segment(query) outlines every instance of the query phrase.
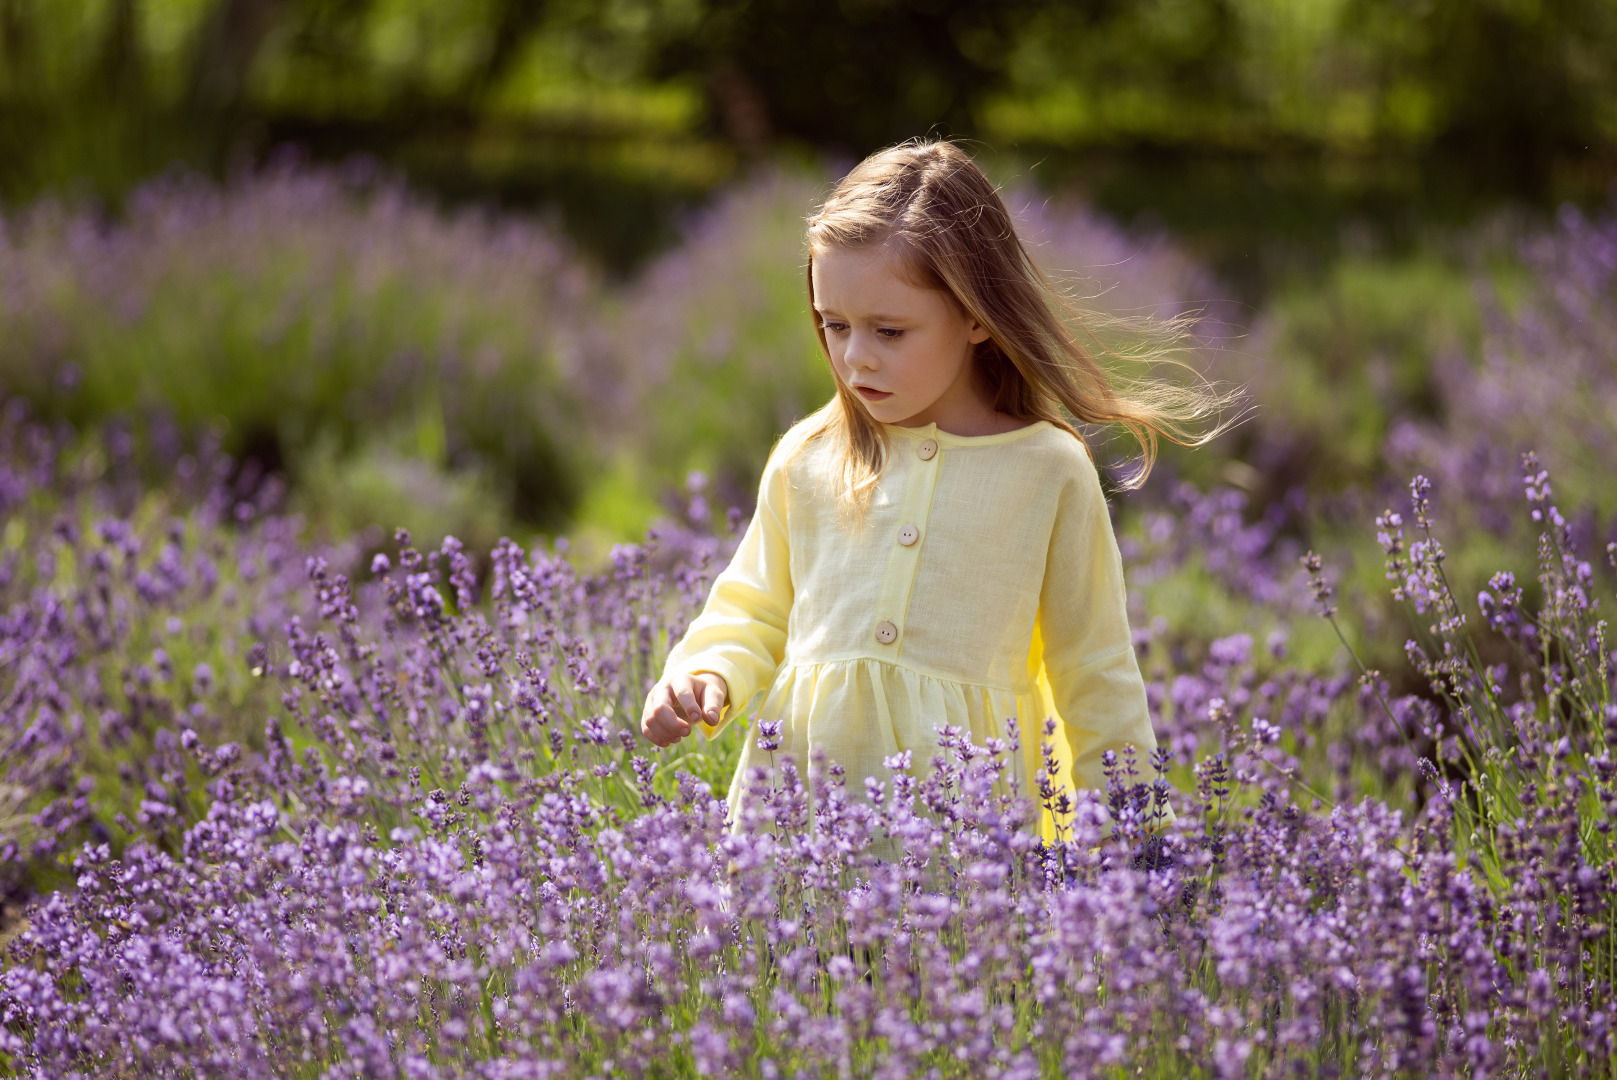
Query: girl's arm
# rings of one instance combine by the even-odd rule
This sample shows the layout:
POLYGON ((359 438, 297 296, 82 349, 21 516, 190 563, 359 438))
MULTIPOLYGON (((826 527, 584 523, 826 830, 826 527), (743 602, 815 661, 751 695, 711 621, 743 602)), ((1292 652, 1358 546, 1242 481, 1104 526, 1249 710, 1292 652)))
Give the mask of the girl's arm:
MULTIPOLYGON (((1040 598, 1038 620, 1046 677, 1073 756, 1073 785, 1105 792, 1106 782, 1101 758, 1108 749, 1116 752, 1121 765, 1125 745, 1134 745, 1139 779, 1148 784, 1156 778, 1149 759, 1157 746, 1128 623, 1122 562, 1095 467, 1086 453, 1080 452, 1081 464, 1060 494, 1040 598)), ((1161 824, 1173 821, 1171 806, 1161 824)))
POLYGON ((772 680, 785 654, 787 621, 794 594, 790 572, 786 509, 786 478, 779 446, 766 465, 760 484, 757 509, 729 565, 715 580, 703 610, 671 652, 664 669, 663 684, 677 676, 710 673, 721 677, 727 690, 727 699, 715 722, 701 721, 699 726, 711 738, 728 723, 736 709, 772 680))

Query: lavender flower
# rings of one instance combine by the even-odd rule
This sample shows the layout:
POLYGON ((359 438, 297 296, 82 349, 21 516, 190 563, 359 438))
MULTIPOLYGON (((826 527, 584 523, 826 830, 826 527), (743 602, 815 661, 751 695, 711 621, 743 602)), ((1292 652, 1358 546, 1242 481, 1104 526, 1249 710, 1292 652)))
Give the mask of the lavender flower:
POLYGON ((275 501, 234 491, 231 464, 200 446, 153 514, 138 484, 79 471, 74 439, 0 406, 0 874, 26 915, 8 919, 0 981, 0 1061, 18 1075, 874 1075, 1516 1075, 1555 1060, 1567 1074, 1598 1072, 1612 1057, 1616 674, 1601 605, 1610 589, 1558 481, 1533 457, 1509 481, 1521 526, 1541 534, 1521 566, 1481 570, 1453 515, 1475 511, 1469 488, 1417 481, 1408 514, 1384 512, 1374 525, 1407 629, 1343 586, 1340 610, 1318 554, 1297 559, 1295 522, 1247 521, 1241 497, 1180 487, 1124 534, 1129 571, 1161 583, 1185 572, 1272 620, 1220 631, 1139 620, 1158 751, 1108 754, 1106 791, 1073 790, 1057 717, 1015 717, 982 745, 945 728, 935 749, 891 748, 880 776, 859 777, 823 758, 734 775, 748 727, 771 754, 785 746, 784 722, 753 717, 664 756, 649 753, 632 723, 648 686, 737 538, 719 475, 688 486, 680 515, 588 571, 548 544, 416 547, 407 531, 387 558, 358 541, 318 548, 275 501), (1304 580, 1343 634, 1411 642, 1409 669, 1307 668, 1304 580), (726 820, 730 783, 755 787, 744 821, 726 820), (1036 831, 1044 808, 1061 820, 1056 837, 1036 831), (1019 798, 1029 769, 1043 808, 1019 798))

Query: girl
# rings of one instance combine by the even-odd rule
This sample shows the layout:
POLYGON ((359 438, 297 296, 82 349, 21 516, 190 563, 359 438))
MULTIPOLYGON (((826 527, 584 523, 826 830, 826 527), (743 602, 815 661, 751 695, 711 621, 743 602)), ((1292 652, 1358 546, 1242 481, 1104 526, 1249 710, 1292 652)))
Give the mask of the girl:
MULTIPOLYGON (((1035 801, 1044 719, 1059 718, 1057 754, 1075 787, 1104 789, 1102 753, 1132 744, 1144 770, 1156 745, 1126 616, 1123 571, 1096 468, 1064 410, 1083 423, 1121 423, 1142 445, 1141 482, 1153 461, 1157 436, 1194 446, 1217 434, 1189 429, 1223 403, 1213 392, 1141 382, 1120 393, 1057 315, 1058 294, 1027 256, 997 191, 965 153, 949 142, 910 142, 872 155, 841 181, 808 225, 808 294, 821 343, 837 380, 836 397, 788 431, 767 459, 752 524, 644 704, 642 732, 663 748, 699 727, 711 738, 762 688, 761 716, 785 720, 778 750, 803 770, 816 747, 846 768, 850 795, 862 794, 864 776, 887 777, 882 759, 908 749, 918 764, 931 761, 940 724, 959 725, 978 743, 1005 735, 1005 718, 1017 717, 1023 751, 1009 764, 1018 786, 1035 801)), ((770 759, 749 739, 728 796, 732 821, 741 821, 749 771, 770 759)), ((1046 810, 1041 831, 1053 840, 1056 824, 1046 810)))

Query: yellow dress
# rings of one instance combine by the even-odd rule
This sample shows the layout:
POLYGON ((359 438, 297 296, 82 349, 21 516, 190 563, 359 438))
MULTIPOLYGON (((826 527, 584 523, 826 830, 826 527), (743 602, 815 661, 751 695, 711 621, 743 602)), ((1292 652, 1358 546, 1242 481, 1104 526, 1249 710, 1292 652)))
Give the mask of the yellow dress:
MULTIPOLYGON (((958 725, 977 743, 1005 735, 1005 718, 1017 717, 1023 751, 1008 763, 1012 781, 1038 805, 1039 746, 1045 717, 1058 716, 1057 754, 1072 786, 1104 791, 1102 752, 1134 744, 1143 780, 1155 778, 1149 761, 1156 744, 1127 620, 1122 565, 1096 470, 1083 443, 1059 426, 1042 420, 1011 432, 975 437, 885 424, 891 449, 862 527, 839 525, 830 475, 830 439, 809 440, 795 455, 784 451, 801 440, 796 428, 775 447, 761 479, 757 509, 731 563, 715 580, 703 610, 667 658, 664 674, 715 672, 728 684, 729 698, 717 724, 700 726, 712 737, 762 691, 756 718, 785 720, 780 750, 804 770, 815 747, 845 767, 850 798, 863 797, 865 775, 887 779, 883 758, 910 749, 915 773, 922 776, 936 750, 938 725, 958 725)), ((732 819, 739 819, 748 770, 771 760, 750 737, 728 796, 732 819)), ((1053 839, 1056 822, 1044 811, 1040 832, 1053 839)))

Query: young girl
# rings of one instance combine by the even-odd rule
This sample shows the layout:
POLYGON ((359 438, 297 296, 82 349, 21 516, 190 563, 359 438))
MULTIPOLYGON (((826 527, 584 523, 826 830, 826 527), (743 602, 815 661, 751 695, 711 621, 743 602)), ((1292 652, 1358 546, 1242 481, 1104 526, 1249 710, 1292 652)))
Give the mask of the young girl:
MULTIPOLYGON (((1155 741, 1126 616, 1123 571, 1096 468, 1064 409, 1082 423, 1121 423, 1139 440, 1148 471, 1159 435, 1187 445, 1214 435, 1188 430, 1222 403, 1212 392, 1145 383, 1125 397, 1077 342, 1057 314, 1059 297, 1030 260, 994 187, 964 152, 949 142, 909 143, 867 157, 840 183, 808 225, 810 307, 838 386, 835 398, 787 432, 768 457, 751 526, 644 704, 642 731, 661 748, 700 728, 711 738, 762 688, 761 717, 785 720, 778 750, 805 770, 814 749, 845 766, 850 795, 862 796, 864 776, 887 777, 882 759, 908 749, 922 768, 935 754, 938 725, 957 725, 977 743, 1006 735, 1005 719, 1016 716, 1023 752, 1009 763, 1016 785, 1035 802, 1044 718, 1059 718, 1057 751, 1074 787, 1104 790, 1102 753, 1133 744, 1145 780, 1155 741)), ((728 796, 732 821, 740 821, 748 771, 770 759, 749 739, 728 796)), ((1055 823, 1046 811, 1041 832, 1053 839, 1055 823)))

